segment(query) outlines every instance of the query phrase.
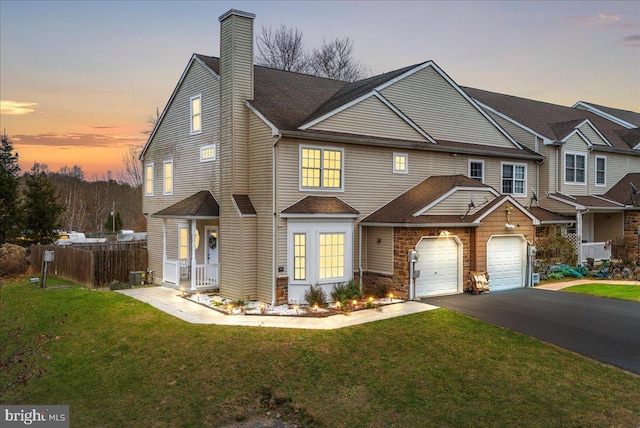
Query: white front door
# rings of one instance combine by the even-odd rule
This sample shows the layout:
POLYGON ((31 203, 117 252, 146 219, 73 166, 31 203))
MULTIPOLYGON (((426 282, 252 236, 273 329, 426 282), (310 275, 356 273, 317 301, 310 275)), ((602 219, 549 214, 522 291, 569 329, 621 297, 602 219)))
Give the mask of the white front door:
POLYGON ((206 243, 207 247, 206 258, 206 264, 218 264, 218 231, 217 227, 206 227, 205 230, 207 239, 206 243))

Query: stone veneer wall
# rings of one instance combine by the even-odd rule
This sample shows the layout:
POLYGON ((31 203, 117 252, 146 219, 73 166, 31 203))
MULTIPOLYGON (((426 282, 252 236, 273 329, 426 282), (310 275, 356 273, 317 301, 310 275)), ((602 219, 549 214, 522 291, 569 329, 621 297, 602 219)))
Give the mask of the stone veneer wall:
POLYGON ((284 304, 288 303, 288 277, 277 277, 276 280, 275 300, 277 305, 284 304))
POLYGON ((624 238, 625 244, 629 245, 631 249, 630 257, 633 259, 637 258, 640 254, 639 242, 638 227, 640 227, 640 210, 635 211, 625 211, 624 216, 624 238))

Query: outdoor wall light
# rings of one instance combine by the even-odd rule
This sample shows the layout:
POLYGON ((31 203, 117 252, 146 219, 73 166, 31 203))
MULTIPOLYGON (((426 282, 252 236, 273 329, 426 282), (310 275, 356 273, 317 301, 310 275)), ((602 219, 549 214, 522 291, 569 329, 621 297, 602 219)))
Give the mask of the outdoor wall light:
POLYGON ((443 236, 445 237, 449 236, 449 231, 445 230, 441 230, 439 233, 439 236, 443 236))

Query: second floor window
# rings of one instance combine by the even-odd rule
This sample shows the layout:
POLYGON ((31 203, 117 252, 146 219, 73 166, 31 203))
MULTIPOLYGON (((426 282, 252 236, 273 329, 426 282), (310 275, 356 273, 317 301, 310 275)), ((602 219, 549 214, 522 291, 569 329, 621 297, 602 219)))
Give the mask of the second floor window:
POLYGON ((521 196, 525 196, 526 165, 520 164, 516 164, 502 163, 502 194, 511 194, 521 196))
POLYGON ((195 134, 200 133, 202 129, 202 125, 201 104, 201 95, 197 95, 190 98, 190 114, 191 118, 190 123, 190 133, 195 134))
POLYGON ((565 183, 581 184, 585 184, 586 182, 585 166, 586 166, 586 155, 566 153, 565 156, 565 183))
POLYGON ((214 143, 213 145, 203 146, 200 149, 200 162, 203 162, 212 161, 216 159, 216 146, 214 143))
POLYGON ((173 160, 169 161, 165 161, 163 169, 163 194, 168 195, 173 194, 173 160))
POLYGON ((482 183, 484 182, 483 169, 484 171, 484 162, 482 161, 478 161, 470 160, 469 163, 469 177, 482 183))
POLYGON ((154 178, 154 165, 155 164, 151 163, 145 165, 145 195, 150 196, 154 195, 153 194, 154 178))
POLYGON ((596 167, 596 172, 595 170, 596 179, 595 184, 603 186, 606 185, 606 157, 595 157, 596 167))
POLYGON ((408 155, 406 154, 398 153, 394 153, 393 172, 396 173, 407 173, 408 171, 408 155))
POLYGON ((301 147, 300 162, 301 167, 300 174, 300 183, 302 188, 329 189, 341 190, 343 185, 342 179, 343 175, 343 151, 323 148, 301 147))

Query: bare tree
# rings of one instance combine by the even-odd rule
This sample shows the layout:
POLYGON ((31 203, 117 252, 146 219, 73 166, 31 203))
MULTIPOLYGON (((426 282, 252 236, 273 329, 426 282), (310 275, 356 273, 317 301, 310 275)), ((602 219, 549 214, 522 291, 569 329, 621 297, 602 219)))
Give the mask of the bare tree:
POLYGON ((297 29, 291 28, 282 25, 276 28, 262 26, 257 38, 257 61, 259 65, 270 67, 287 71, 300 72, 306 72, 308 68, 308 57, 302 41, 303 35, 302 31, 297 29))
POLYGON ((353 41, 347 38, 337 39, 329 42, 324 41, 320 49, 314 49, 311 58, 310 68, 313 74, 317 76, 352 82, 365 78, 367 74, 367 69, 362 63, 354 59, 352 54, 353 48, 353 41))
POLYGON ((151 125, 149 130, 145 131, 142 132, 145 134, 150 134, 154 129, 160 118, 160 114, 159 109, 157 106, 156 109, 155 114, 152 114, 148 116, 146 122, 151 125))
POLYGON ((65 165, 61 168, 57 174, 52 174, 52 180, 56 186, 59 197, 65 209, 62 218, 64 230, 77 230, 82 227, 86 214, 86 204, 80 189, 84 179, 84 173, 79 165, 75 165, 71 168, 65 165))
POLYGON ((135 188, 141 187, 143 182, 142 173, 142 163, 139 158, 142 148, 139 146, 131 145, 122 157, 122 161, 124 168, 124 170, 118 172, 118 181, 121 183, 126 183, 135 188))

